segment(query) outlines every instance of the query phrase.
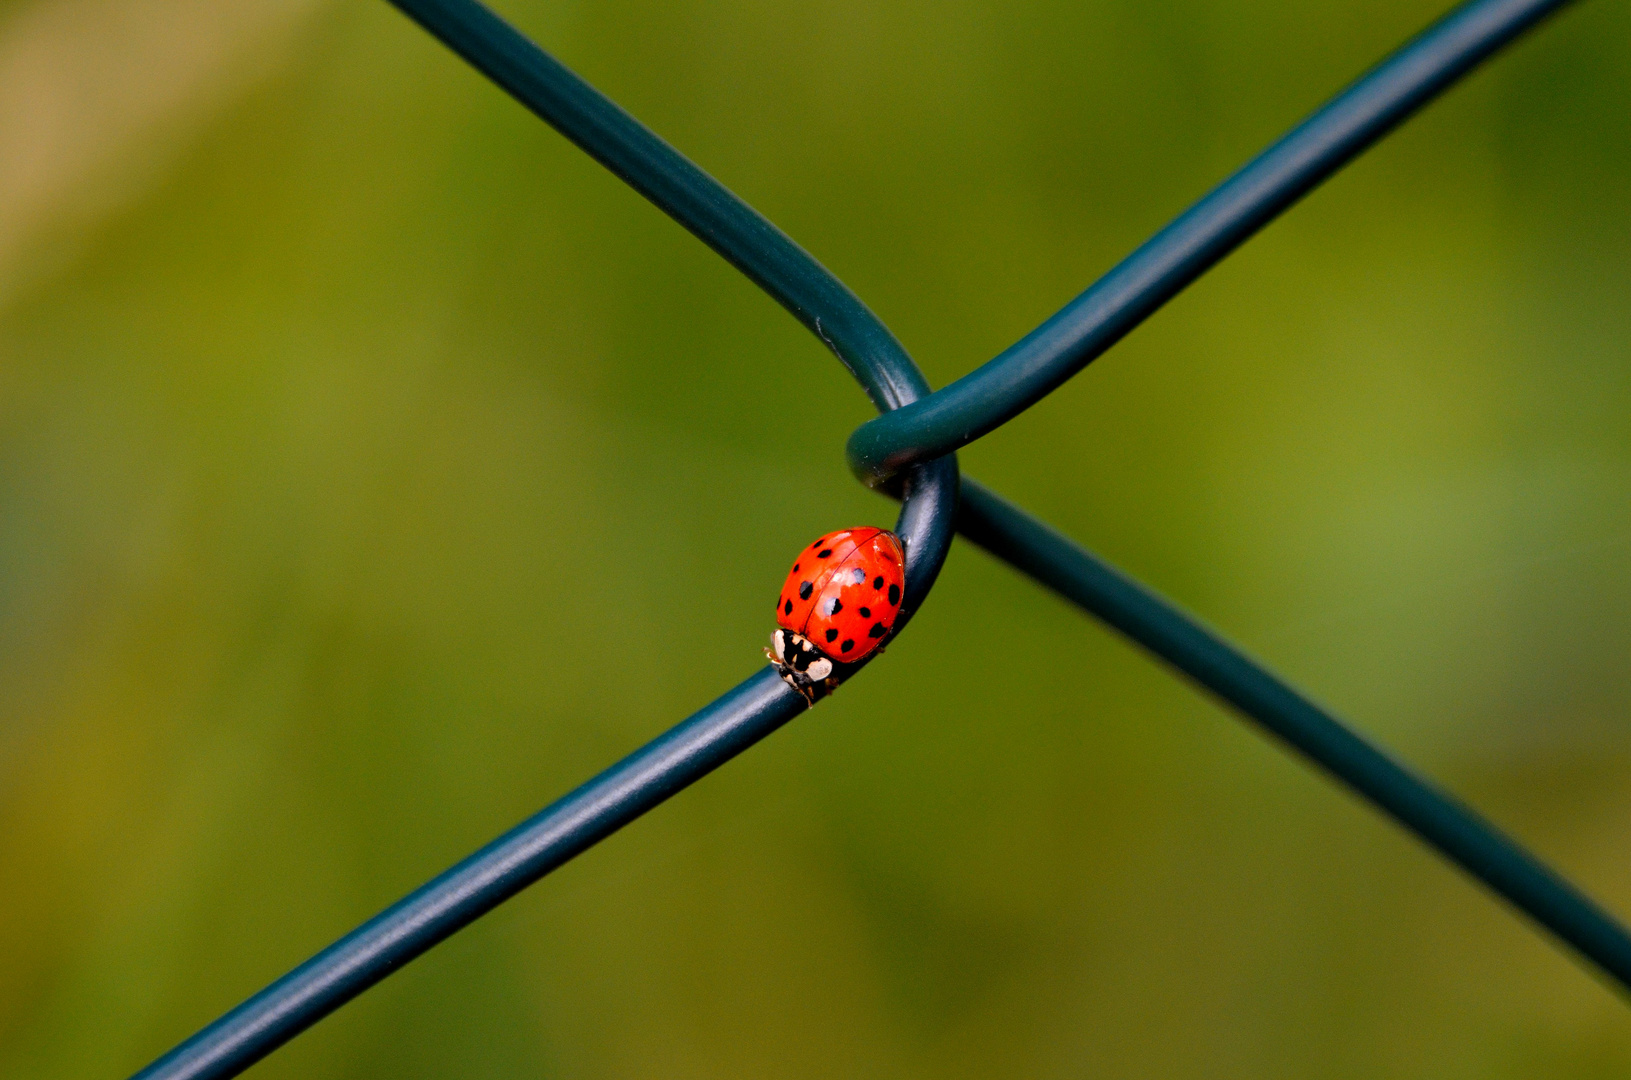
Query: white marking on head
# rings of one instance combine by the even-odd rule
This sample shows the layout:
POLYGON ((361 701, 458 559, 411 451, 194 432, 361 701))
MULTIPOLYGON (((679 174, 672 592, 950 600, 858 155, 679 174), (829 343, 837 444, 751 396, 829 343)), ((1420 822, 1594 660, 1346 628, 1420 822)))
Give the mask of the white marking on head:
POLYGON ((806 673, 811 679, 818 682, 827 678, 833 670, 833 666, 830 660, 823 658, 811 663, 806 673))
POLYGON ((785 640, 784 631, 778 628, 771 636, 773 651, 778 659, 786 661, 785 640))

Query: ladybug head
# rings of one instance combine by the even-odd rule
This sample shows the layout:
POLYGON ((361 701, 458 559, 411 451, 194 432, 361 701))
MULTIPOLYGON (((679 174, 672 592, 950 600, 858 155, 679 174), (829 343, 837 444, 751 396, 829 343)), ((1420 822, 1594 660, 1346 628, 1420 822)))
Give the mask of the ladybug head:
POLYGON ((772 646, 766 653, 772 664, 787 683, 812 703, 836 687, 837 681, 832 678, 835 665, 802 635, 779 628, 771 636, 772 646))

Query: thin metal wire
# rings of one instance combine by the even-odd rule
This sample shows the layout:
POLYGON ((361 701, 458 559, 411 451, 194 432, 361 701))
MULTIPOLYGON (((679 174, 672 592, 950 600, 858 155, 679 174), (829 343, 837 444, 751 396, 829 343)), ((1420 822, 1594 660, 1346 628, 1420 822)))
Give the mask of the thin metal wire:
POLYGON ((1631 936, 1595 903, 1476 813, 1398 763, 1186 612, 965 476, 958 522, 961 534, 1113 627, 1248 717, 1367 800, 1564 941, 1624 989, 1631 990, 1631 936))
MULTIPOLYGON (((898 481, 903 504, 897 529, 907 544, 907 591, 898 629, 928 594, 943 562, 954 528, 1127 634, 1301 751, 1553 931, 1623 984, 1631 975, 1631 938, 1579 893, 1480 819, 1406 771, 1182 612, 970 480, 962 483, 966 504, 958 521, 959 477, 950 454, 911 465, 898 481)), ((560 865, 763 738, 808 706, 770 671, 763 668, 740 686, 352 932, 136 1074, 137 1080, 216 1080, 234 1075, 415 957, 560 865)), ((927 384, 888 329, 841 283, 760 215, 475 0, 393 0, 401 9, 746 273, 835 351, 881 410, 908 408, 928 394, 927 384)), ((1338 154, 1341 163, 1557 4, 1478 0, 1417 40, 1409 78, 1419 95, 1378 118, 1338 154), (1419 48, 1456 19, 1463 32, 1460 49, 1419 48)), ((1247 226, 1193 273, 1146 274, 1118 285, 1124 310, 1147 313, 1327 173, 1327 169, 1278 202, 1266 196, 1247 226)), ((1198 205, 1156 240, 1197 214, 1198 205)))
POLYGON ((401 900, 270 985, 137 1074, 143 1080, 229 1077, 237 1074, 327 1014, 565 862, 791 720, 808 706, 772 670, 766 667, 717 701, 401 900))
POLYGON ((840 357, 880 410, 895 408, 930 393, 928 385, 894 336, 854 293, 772 223, 610 100, 487 8, 470 0, 390 0, 395 6, 734 265, 781 304, 840 357))
MULTIPOLYGON (((764 667, 716 701, 361 925, 135 1074, 135 1080, 214 1080, 234 1076, 353 998, 558 867, 749 748, 810 707, 770 668, 764 667)), ((951 536, 959 477, 950 458, 929 465, 912 481, 896 528, 908 552, 907 587, 896 631, 921 602, 934 574, 933 552, 943 557, 951 536)), ((846 671, 849 678, 870 659, 846 671)))
POLYGON ((1210 192, 1043 324, 985 365, 911 405, 865 422, 851 436, 846 447, 851 468, 864 483, 877 487, 903 467, 951 452, 992 431, 1057 388, 1283 211, 1484 60, 1571 0, 1470 0, 1417 36, 1210 192))

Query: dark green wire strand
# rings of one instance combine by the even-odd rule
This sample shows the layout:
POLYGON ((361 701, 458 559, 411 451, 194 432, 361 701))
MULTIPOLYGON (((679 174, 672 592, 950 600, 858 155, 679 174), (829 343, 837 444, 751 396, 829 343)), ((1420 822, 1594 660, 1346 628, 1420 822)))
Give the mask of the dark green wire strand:
POLYGON ((1206 195, 1043 324, 983 366, 917 402, 866 422, 852 434, 846 447, 851 469, 863 482, 875 487, 906 466, 952 452, 1007 422, 1064 383, 1278 215, 1485 59, 1571 0, 1470 0, 1413 39, 1206 195))
POLYGON ((963 480, 959 532, 1132 640, 1296 750, 1563 940, 1624 990, 1631 990, 1631 936, 1595 903, 1474 812, 1395 761, 1192 616, 967 477, 963 480))
POLYGON ((929 387, 898 341, 858 297, 778 228, 616 104, 482 5, 468 0, 388 0, 436 38, 708 245, 774 298, 840 357, 880 410, 894 408, 928 394, 929 387))

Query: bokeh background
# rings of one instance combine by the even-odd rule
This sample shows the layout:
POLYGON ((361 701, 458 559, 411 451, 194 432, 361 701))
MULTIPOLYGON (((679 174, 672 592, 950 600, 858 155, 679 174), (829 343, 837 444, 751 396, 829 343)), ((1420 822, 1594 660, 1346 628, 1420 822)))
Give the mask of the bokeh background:
MULTIPOLYGON (((893 520, 893 507, 849 478, 840 448, 869 406, 820 345, 712 254, 379 0, 8 0, 0 5, 0 1075, 21 1080, 123 1076, 331 939, 750 673, 789 554, 823 529, 893 520)), ((256 1077, 1607 1077, 1631 1072, 1627 1004, 1458 873, 1143 656, 981 552, 960 545, 913 630, 838 697, 429 955, 255 1069, 256 1077)), ((965 469, 1179 600, 1527 841, 1624 916, 1631 901, 1631 4, 1592 0, 1540 30, 1310 198, 1065 388, 961 456, 965 469)), ((1044 318, 1210 185, 1441 10, 1440 0, 624 0, 595 4, 513 0, 500 10, 807 245, 885 317, 938 386, 980 363, 1044 318)))

